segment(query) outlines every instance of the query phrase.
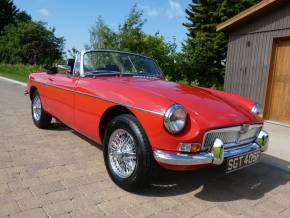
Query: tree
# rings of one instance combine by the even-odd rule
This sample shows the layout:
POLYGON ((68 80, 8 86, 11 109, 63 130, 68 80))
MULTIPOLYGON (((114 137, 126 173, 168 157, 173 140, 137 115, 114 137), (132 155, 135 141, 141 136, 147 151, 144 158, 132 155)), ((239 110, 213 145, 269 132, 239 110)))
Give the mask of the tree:
POLYGON ((221 1, 213 0, 193 0, 186 10, 187 17, 187 22, 183 24, 188 29, 187 39, 183 45, 183 55, 187 62, 183 64, 188 68, 184 73, 190 84, 194 78, 198 79, 200 85, 212 87, 212 86, 221 87, 223 83, 225 62, 227 47, 227 37, 225 33, 221 32, 216 32, 216 25, 226 20, 256 3, 257 3, 257 0, 219 0, 221 1))
POLYGON ((27 22, 32 21, 32 17, 24 11, 22 11, 18 13, 15 15, 15 21, 16 23, 21 22, 27 22))
POLYGON ((179 72, 177 69, 176 57, 178 55, 176 51, 177 46, 174 38, 172 42, 170 41, 166 41, 164 37, 158 33, 153 34, 155 35, 145 35, 143 39, 143 43, 142 50, 139 52, 153 58, 157 61, 160 67, 164 73, 169 79, 174 80, 176 81, 181 79, 179 72))
POLYGON ((67 51, 67 59, 70 58, 75 58, 76 56, 79 52, 79 50, 73 47, 72 49, 71 47, 71 49, 67 51))
POLYGON ((143 11, 138 10, 136 6, 137 5, 134 5, 130 12, 128 16, 123 23, 119 25, 119 35, 118 33, 119 46, 120 50, 131 51, 131 52, 142 53, 142 52, 144 48, 144 43, 145 34, 142 30, 143 27, 146 20, 143 19, 143 11))
POLYGON ((18 10, 14 4, 12 0, 0 0, 0 32, 2 32, 5 26, 11 23, 14 23, 16 14, 18 13, 18 10))
POLYGON ((34 22, 29 14, 24 11, 19 11, 12 0, 0 0, 0 61, 8 63, 41 64, 49 65, 57 60, 62 58, 64 43, 64 39, 61 37, 56 37, 54 28, 51 29, 47 28, 45 24, 41 22, 34 22))
POLYGON ((99 16, 96 22, 95 26, 93 26, 90 30, 90 44, 84 46, 88 49, 105 49, 103 48, 110 49, 114 49, 118 47, 117 42, 117 38, 116 33, 115 33, 105 24, 103 19, 99 16))
POLYGON ((31 21, 27 22, 20 22, 15 25, 11 24, 5 27, 0 38, 0 60, 12 64, 17 63, 49 65, 53 63, 56 60, 61 58, 63 53, 64 41, 62 37, 57 37, 54 35, 55 29, 48 29, 42 22, 36 22, 31 21))
POLYGON ((175 40, 167 42, 164 37, 157 33, 152 35, 144 33, 143 28, 146 21, 143 18, 143 11, 138 10, 135 4, 131 10, 128 15, 125 19, 119 26, 118 31, 114 31, 107 26, 104 21, 101 17, 98 18, 96 24, 91 28, 90 33, 90 44, 85 46, 88 49, 115 49, 119 50, 132 52, 139 53, 149 56, 155 59, 159 64, 164 73, 169 77, 173 79, 180 79, 175 75, 178 75, 175 70, 177 68, 173 66, 176 65, 175 58, 177 54, 176 51, 176 45, 175 40))

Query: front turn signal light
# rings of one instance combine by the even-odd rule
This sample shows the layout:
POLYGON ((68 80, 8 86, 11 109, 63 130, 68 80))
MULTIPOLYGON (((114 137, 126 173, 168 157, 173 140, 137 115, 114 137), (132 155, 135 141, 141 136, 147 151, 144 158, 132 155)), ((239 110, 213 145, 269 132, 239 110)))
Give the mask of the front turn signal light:
POLYGON ((179 151, 189 153, 198 153, 196 152, 200 151, 201 145, 198 143, 180 143, 179 150, 179 151))

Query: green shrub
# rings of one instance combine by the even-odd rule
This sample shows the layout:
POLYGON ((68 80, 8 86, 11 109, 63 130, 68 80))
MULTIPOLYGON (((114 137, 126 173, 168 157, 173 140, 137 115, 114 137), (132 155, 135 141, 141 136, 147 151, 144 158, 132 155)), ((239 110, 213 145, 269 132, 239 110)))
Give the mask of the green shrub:
POLYGON ((33 72, 39 71, 43 71, 45 69, 41 66, 37 65, 33 65, 15 64, 11 65, 13 64, 0 63, 0 76, 3 76, 8 78, 13 79, 24 82, 27 82, 28 78, 28 75, 33 72))

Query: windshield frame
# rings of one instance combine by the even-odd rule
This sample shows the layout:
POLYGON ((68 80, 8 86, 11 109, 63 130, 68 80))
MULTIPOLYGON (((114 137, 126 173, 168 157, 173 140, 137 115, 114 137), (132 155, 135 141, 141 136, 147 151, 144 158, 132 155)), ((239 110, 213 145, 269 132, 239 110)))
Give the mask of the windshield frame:
MULTIPOLYGON (((81 54, 81 61, 80 59, 81 64, 80 75, 81 77, 85 77, 91 74, 86 74, 84 71, 84 58, 85 54, 91 53, 94 52, 107 52, 123 54, 138 56, 144 58, 151 60, 155 65, 159 73, 159 75, 156 75, 156 78, 158 77, 159 78, 164 79, 164 75, 161 69, 157 63, 154 59, 144 55, 128 52, 124 51, 112 50, 102 49, 98 49, 100 50, 90 50, 82 51, 81 54)), ((128 75, 128 74, 120 72, 119 75, 128 75)), ((149 75, 147 76, 153 77, 155 77, 154 75, 149 75)), ((100 74, 100 76, 103 76, 107 74, 105 74, 100 74)), ((131 74, 134 76, 138 76, 139 75, 131 74)), ((114 75, 109 73, 108 73, 107 75, 114 75)), ((98 74, 95 74, 95 76, 98 76, 98 74)), ((141 75, 145 77, 146 77, 146 75, 141 75)))

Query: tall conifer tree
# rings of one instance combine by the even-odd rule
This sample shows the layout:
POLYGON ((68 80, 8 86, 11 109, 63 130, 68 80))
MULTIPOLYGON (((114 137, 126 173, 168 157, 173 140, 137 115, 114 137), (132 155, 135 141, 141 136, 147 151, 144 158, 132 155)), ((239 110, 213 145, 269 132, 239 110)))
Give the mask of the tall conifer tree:
POLYGON ((258 0, 192 0, 187 9, 186 8, 187 21, 183 24, 187 29, 187 39, 183 46, 183 51, 189 68, 185 73, 193 75, 186 75, 190 83, 196 79, 197 79, 200 85, 207 86, 213 86, 222 87, 224 71, 227 47, 227 37, 225 33, 221 32, 216 32, 216 26, 220 23, 248 8, 258 2, 258 0))

